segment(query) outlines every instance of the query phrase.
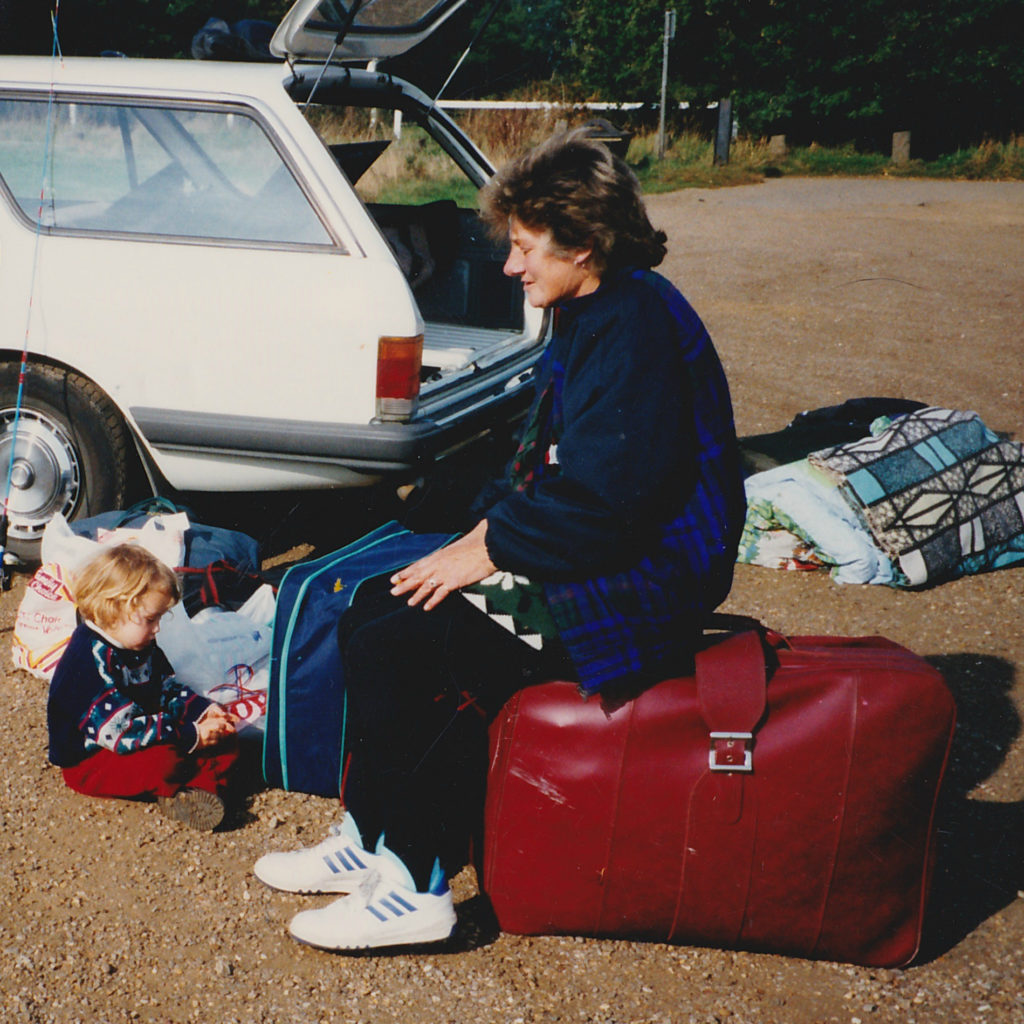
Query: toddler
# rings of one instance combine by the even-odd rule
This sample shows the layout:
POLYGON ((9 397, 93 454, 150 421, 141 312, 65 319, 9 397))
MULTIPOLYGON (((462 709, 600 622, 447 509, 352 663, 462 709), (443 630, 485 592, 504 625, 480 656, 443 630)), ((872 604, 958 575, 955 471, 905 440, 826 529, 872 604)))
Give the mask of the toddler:
POLYGON ((210 830, 220 824, 225 814, 224 796, 230 772, 238 756, 234 716, 176 680, 166 656, 155 643, 161 617, 181 598, 177 578, 171 569, 139 545, 127 544, 106 548, 71 579, 81 621, 54 673, 48 699, 49 760, 61 768, 68 787, 95 797, 156 798, 165 814, 195 829, 210 830))

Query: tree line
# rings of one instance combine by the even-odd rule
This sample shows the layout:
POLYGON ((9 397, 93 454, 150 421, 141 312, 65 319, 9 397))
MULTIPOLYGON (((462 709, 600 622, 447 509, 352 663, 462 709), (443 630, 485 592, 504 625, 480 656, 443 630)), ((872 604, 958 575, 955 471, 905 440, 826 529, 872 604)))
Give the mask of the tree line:
MULTIPOLYGON (((912 130, 916 149, 944 150, 1024 131, 1024 33, 1019 0, 769 0, 502 0, 448 91, 448 97, 509 96, 527 91, 565 98, 657 101, 660 91, 665 8, 676 11, 676 34, 669 47, 669 96, 699 105, 729 95, 743 130, 754 135, 784 133, 796 142, 883 144, 894 130, 912 130)), ((140 56, 188 56, 191 37, 213 15, 232 23, 246 17, 277 21, 288 7, 287 0, 64 0, 60 9, 60 42, 64 54, 93 54, 112 50, 140 56)), ((492 0, 472 0, 423 45, 386 65, 429 89, 439 88, 458 56, 488 15, 492 0)), ((51 38, 48 5, 0 0, 0 51, 50 52, 51 38)))

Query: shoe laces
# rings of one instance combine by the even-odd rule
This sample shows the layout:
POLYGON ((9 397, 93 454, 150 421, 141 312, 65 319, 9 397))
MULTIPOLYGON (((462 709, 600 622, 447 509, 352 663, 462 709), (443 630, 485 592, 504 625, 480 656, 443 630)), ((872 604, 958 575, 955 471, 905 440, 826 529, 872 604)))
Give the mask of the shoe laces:
POLYGON ((369 906, 378 895, 378 889, 386 888, 386 883, 378 869, 374 868, 361 880, 355 893, 349 895, 348 899, 354 899, 357 895, 360 905, 365 908, 369 906))

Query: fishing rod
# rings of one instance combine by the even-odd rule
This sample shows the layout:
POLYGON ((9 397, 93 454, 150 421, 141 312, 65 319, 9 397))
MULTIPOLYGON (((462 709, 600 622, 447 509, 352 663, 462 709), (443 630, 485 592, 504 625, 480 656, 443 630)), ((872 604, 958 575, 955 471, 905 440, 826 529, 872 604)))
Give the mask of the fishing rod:
POLYGON ((8 461, 2 506, 0 510, 0 590, 9 591, 12 584, 12 566, 18 562, 17 558, 7 550, 10 521, 10 505, 17 451, 18 430, 24 398, 24 391, 28 368, 29 339, 32 319, 34 290, 37 277, 38 258, 42 227, 43 211, 46 199, 46 184, 51 165, 56 62, 63 59, 59 43, 58 24, 60 0, 55 0, 55 5, 51 13, 52 35, 51 66, 51 77, 47 109, 47 118, 38 212, 36 218, 32 273, 25 332, 20 364, 13 419, 10 432, 10 457, 8 461))

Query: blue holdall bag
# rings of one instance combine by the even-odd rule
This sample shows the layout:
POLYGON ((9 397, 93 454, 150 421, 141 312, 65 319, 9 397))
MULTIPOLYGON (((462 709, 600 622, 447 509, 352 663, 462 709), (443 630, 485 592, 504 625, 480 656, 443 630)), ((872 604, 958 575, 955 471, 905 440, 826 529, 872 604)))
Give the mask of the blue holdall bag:
POLYGON ((88 518, 74 521, 69 524, 74 533, 94 539, 98 530, 125 527, 141 527, 151 516, 187 512, 191 524, 185 535, 185 551, 184 566, 203 568, 218 561, 227 561, 243 573, 259 573, 261 564, 260 547, 256 539, 240 531, 193 522, 193 513, 186 507, 160 495, 144 499, 125 510, 104 512, 88 518))
POLYGON ((399 569, 451 541, 457 534, 414 534, 393 520, 337 551, 289 569, 279 584, 272 634, 270 668, 263 753, 263 773, 268 786, 317 795, 338 797, 341 789, 342 752, 345 723, 345 698, 342 662, 337 643, 337 626, 342 613, 350 606, 360 585, 371 578, 399 569))

